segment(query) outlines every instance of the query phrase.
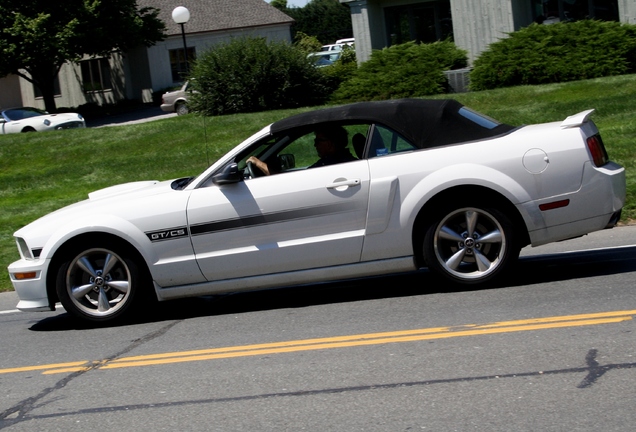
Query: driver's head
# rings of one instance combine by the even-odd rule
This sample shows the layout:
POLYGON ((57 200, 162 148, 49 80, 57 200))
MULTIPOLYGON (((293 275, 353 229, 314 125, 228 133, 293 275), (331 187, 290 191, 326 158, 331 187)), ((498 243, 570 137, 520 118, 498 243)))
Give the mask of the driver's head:
POLYGON ((334 154, 344 149, 348 143, 348 132, 341 126, 323 126, 315 131, 315 139, 314 144, 320 157, 334 154))

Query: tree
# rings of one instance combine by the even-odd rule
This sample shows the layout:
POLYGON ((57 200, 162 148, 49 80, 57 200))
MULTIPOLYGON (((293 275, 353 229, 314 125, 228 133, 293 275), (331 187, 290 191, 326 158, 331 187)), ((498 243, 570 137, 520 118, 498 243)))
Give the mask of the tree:
POLYGON ((296 21, 292 28, 294 32, 301 32, 318 38, 322 44, 333 44, 337 39, 350 38, 353 34, 350 8, 338 1, 340 0, 311 0, 308 4, 300 8, 294 7, 281 9, 278 5, 277 7, 296 21))
POLYGON ((270 3, 270 5, 284 12, 287 8, 287 0, 272 0, 270 3))
POLYGON ((67 0, 56 2, 49 0, 0 0, 0 78, 13 73, 36 85, 41 90, 47 111, 55 112, 54 85, 56 76, 65 62, 77 62, 85 56, 108 56, 114 51, 125 51, 139 45, 149 46, 165 38, 165 25, 158 18, 158 10, 154 8, 144 8, 138 9, 136 0, 67 0))
POLYGON ((297 32, 294 39, 294 46, 306 55, 315 52, 320 51, 322 46, 321 42, 314 36, 307 35, 302 32, 297 32))

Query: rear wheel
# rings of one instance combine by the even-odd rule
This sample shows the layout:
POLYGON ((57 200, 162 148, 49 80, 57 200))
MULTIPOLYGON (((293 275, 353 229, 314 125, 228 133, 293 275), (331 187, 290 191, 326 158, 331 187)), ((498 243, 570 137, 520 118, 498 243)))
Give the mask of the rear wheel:
POLYGON ((56 288, 60 300, 65 309, 74 316, 94 322, 110 322, 120 319, 130 311, 133 306, 141 296, 144 280, 137 264, 131 257, 126 254, 125 249, 106 243, 101 246, 89 248, 77 248, 67 255, 67 259, 58 272, 56 288))
POLYGON ((511 221, 505 214, 494 208, 481 208, 476 205, 444 210, 433 224, 426 231, 423 247, 426 261, 430 269, 457 283, 474 285, 486 282, 498 277, 517 259, 519 252, 511 221))
POLYGON ((189 113, 189 110, 187 104, 184 102, 178 102, 175 110, 178 115, 184 115, 189 113))

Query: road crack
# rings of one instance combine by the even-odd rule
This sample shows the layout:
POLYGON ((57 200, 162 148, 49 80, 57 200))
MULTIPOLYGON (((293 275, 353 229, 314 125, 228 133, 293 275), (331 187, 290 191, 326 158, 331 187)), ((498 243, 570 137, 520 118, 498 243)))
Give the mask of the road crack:
MULTIPOLYGON (((106 407, 98 407, 60 413, 31 416, 27 419, 48 419, 60 417, 120 412, 129 412, 135 410, 155 409, 226 403, 286 397, 302 397, 329 394, 338 394, 423 386, 492 380, 513 379, 528 377, 543 377, 554 375, 588 373, 584 380, 576 388, 585 388, 589 387, 608 371, 616 369, 636 369, 636 362, 630 363, 600 365, 596 360, 597 350, 592 348, 586 356, 587 366, 582 367, 515 373, 479 376, 392 383, 382 383, 356 386, 301 390, 295 391, 224 397, 168 402, 123 405, 106 407)), ((27 420, 22 414, 22 419, 27 420)))
POLYGON ((179 320, 170 323, 153 332, 135 340, 119 352, 100 361, 96 361, 78 371, 71 373, 57 382, 55 385, 42 390, 39 394, 21 401, 12 407, 0 413, 0 429, 16 424, 29 419, 28 414, 35 409, 44 406, 49 402, 38 404, 38 402, 67 386, 73 380, 116 359, 121 357, 138 347, 165 334, 183 320, 179 320))

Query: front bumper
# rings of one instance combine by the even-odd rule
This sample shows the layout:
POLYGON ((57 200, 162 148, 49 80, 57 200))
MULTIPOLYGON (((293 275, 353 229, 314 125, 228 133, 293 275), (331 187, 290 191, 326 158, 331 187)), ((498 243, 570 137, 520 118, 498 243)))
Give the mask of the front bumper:
POLYGON ((20 300, 16 308, 23 311, 46 311, 55 310, 54 306, 52 306, 47 294, 46 282, 49 260, 26 260, 22 259, 9 265, 8 270, 11 281, 16 292, 20 300))
POLYGON ((56 125, 55 128, 57 130, 72 129, 81 128, 85 128, 85 122, 80 120, 76 120, 78 121, 72 121, 56 125))

